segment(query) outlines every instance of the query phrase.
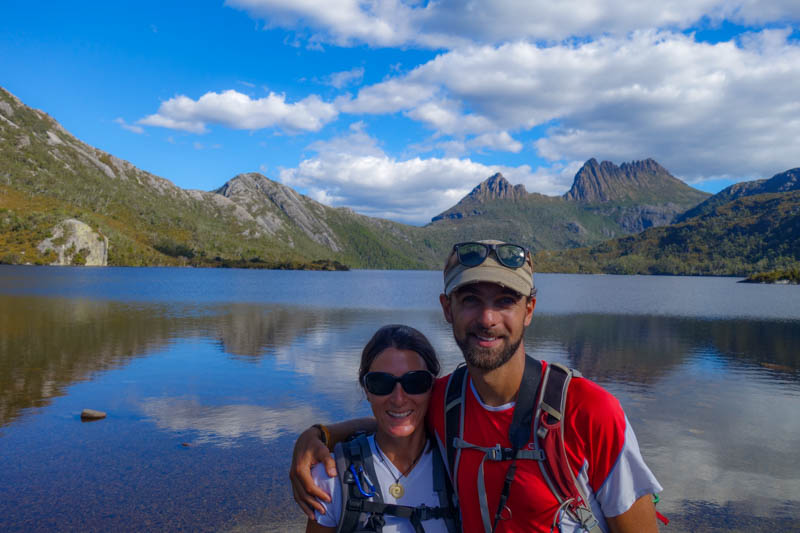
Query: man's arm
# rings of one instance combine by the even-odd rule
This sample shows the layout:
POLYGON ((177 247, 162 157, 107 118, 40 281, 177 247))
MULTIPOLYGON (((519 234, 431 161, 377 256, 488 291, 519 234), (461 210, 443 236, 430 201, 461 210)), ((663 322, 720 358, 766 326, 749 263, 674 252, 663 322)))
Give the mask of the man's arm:
MULTIPOLYGON (((331 498, 314 483, 311 473, 312 466, 317 463, 323 463, 329 476, 334 478, 337 474, 335 462, 328 448, 322 443, 320 429, 311 427, 299 435, 294 447, 292 462, 289 475, 295 500, 310 520, 314 520, 314 509, 324 514, 324 508, 317 499, 329 502, 331 498)), ((375 432, 376 424, 374 418, 361 418, 338 423, 327 426, 331 438, 328 444, 331 448, 337 443, 346 439, 351 435, 359 431, 375 432)))
POLYGON ((618 516, 612 517, 605 517, 612 533, 658 533, 658 528, 655 507, 652 500, 652 495, 647 494, 634 502, 628 510, 618 516))

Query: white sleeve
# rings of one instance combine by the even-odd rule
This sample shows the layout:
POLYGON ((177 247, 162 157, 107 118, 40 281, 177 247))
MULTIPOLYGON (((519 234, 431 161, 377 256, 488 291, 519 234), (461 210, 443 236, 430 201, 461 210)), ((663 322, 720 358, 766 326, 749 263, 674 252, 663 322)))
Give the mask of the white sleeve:
POLYGON ((647 466, 640 452, 638 442, 626 416, 625 442, 616 463, 602 487, 598 491, 596 496, 605 516, 616 516, 627 511, 634 502, 646 494, 658 493, 663 490, 653 474, 647 466))
POLYGON ((342 496, 341 484, 338 477, 329 477, 322 463, 317 463, 312 469, 311 473, 315 484, 331 496, 331 503, 320 501, 325 509, 325 514, 321 514, 315 510, 315 518, 318 524, 325 527, 334 527, 338 526, 341 513, 341 508, 342 504, 341 500, 342 496))

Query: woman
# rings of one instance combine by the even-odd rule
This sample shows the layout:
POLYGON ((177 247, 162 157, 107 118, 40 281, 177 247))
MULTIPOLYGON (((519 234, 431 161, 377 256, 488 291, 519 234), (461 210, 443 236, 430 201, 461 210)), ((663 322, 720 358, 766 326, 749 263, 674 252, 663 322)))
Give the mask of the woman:
POLYGON ((364 389, 377 423, 376 435, 357 437, 336 447, 335 453, 339 478, 329 478, 321 464, 316 465, 312 474, 317 485, 331 495, 331 503, 321 502, 325 507, 325 514, 316 513, 316 521, 308 520, 307 533, 364 531, 444 533, 455 530, 455 512, 449 504, 446 476, 437 447, 430 444, 425 427, 425 417, 435 376, 439 374, 440 366, 434 350, 425 336, 414 328, 400 325, 389 325, 379 329, 363 349, 359 372, 359 382, 364 389), (344 511, 359 506, 362 511, 344 511))

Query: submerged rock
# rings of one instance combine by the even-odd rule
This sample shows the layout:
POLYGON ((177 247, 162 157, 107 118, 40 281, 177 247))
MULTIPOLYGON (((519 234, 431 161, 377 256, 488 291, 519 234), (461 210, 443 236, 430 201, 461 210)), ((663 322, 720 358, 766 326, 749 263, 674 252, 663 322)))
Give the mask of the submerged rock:
POLYGON ((105 412, 91 409, 84 409, 81 413, 81 420, 96 420, 105 418, 107 416, 105 412))

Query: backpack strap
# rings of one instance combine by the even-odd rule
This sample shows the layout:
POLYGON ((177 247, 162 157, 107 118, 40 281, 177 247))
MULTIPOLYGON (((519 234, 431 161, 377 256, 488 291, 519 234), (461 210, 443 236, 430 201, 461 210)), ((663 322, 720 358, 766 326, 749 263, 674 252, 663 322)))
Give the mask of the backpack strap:
POLYGON ((374 465, 374 457, 366 434, 361 433, 348 441, 338 444, 335 449, 336 462, 342 489, 342 511, 336 533, 369 532, 381 532, 385 522, 385 514, 409 520, 416 533, 425 533, 422 522, 433 519, 444 519, 449 533, 458 533, 457 510, 449 501, 449 492, 442 459, 437 447, 432 446, 433 460, 433 484, 439 498, 440 505, 436 508, 423 505, 416 507, 385 503, 382 497, 374 465), (361 523, 363 514, 369 515, 365 524, 361 523))
MULTIPOLYGON (((366 504, 376 502, 382 504, 383 501, 374 468, 372 453, 366 434, 360 433, 351 439, 336 446, 335 451, 338 473, 342 488, 342 511, 336 532, 346 533, 356 531, 359 526, 360 518, 366 504)), ((384 524, 383 514, 369 516, 369 524, 373 531, 380 532, 384 524)))
POLYGON ((443 517, 448 533, 458 533, 460 530, 460 522, 459 517, 453 496, 454 494, 450 481, 446 474, 444 462, 440 452, 438 446, 432 443, 431 447, 432 451, 433 471, 433 487, 438 496, 439 502, 439 508, 443 509, 447 513, 443 517))
POLYGON ((574 377, 582 377, 578 370, 572 370, 558 363, 549 363, 546 369, 539 395, 534 424, 536 439, 536 447, 544 452, 546 460, 539 463, 540 469, 547 484, 559 503, 559 507, 554 516, 551 532, 554 530, 562 510, 566 512, 582 526, 583 531, 591 533, 602 533, 600 526, 591 509, 588 496, 582 488, 569 464, 564 437, 563 422, 570 380, 574 377))
POLYGON ((512 461, 505 476, 504 483, 492 528, 492 533, 496 528, 506 504, 512 483, 515 476, 518 453, 529 442, 531 435, 531 428, 534 411, 534 401, 538 390, 541 377, 542 363, 526 355, 524 371, 518 392, 511 424, 509 431, 509 439, 512 445, 512 461))
POLYGON ((464 411, 462 407, 465 396, 467 367, 464 363, 457 367, 448 380, 445 395, 445 444, 447 452, 447 461, 446 466, 455 492, 457 505, 457 481, 458 465, 460 458, 461 448, 454 445, 456 438, 463 439, 464 411))
POLYGON ((526 355, 525 366, 509 433, 512 448, 503 448, 499 443, 493 447, 481 447, 468 443, 463 439, 464 423, 464 402, 466 391, 466 366, 459 366, 449 378, 445 395, 445 429, 448 463, 454 488, 458 486, 457 481, 458 466, 461 450, 465 448, 474 449, 485 452, 478 469, 477 489, 484 532, 493 533, 504 509, 516 471, 516 460, 521 459, 542 461, 544 457, 541 450, 524 449, 531 436, 531 426, 534 415, 535 400, 541 374, 541 363, 526 355), (484 477, 484 464, 487 459, 493 461, 512 461, 507 472, 498 508, 493 521, 488 507, 484 477))

